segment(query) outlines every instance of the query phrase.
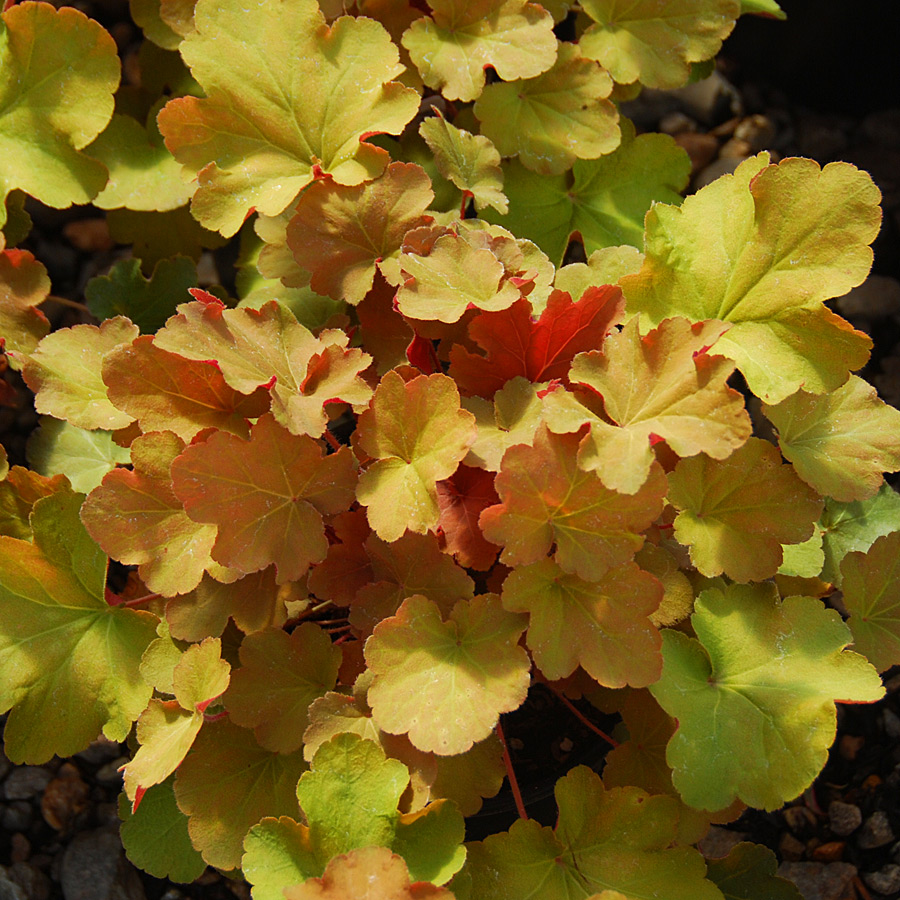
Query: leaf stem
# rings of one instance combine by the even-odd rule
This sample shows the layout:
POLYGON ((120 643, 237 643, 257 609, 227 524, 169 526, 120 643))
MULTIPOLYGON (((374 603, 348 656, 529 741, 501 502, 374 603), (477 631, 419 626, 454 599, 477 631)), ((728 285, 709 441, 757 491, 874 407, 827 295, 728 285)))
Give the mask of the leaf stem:
POLYGON ((333 451, 338 452, 341 448, 342 445, 340 443, 327 427, 326 428, 324 434, 325 439, 333 451))
POLYGON ((85 304, 63 297, 55 295, 50 295, 44 299, 46 301, 53 302, 90 314, 90 310, 85 304))
POLYGON ((529 819, 524 803, 512 763, 507 744, 501 723, 498 721, 495 730, 501 742, 503 759, 511 789, 519 816, 523 819, 529 819))
POLYGON ((596 726, 579 710, 574 705, 564 694, 545 679, 541 679, 546 686, 555 693, 558 698, 563 702, 570 711, 579 721, 609 744, 614 748, 618 747, 619 743, 596 726))
POLYGON ((151 593, 143 596, 122 602, 120 606, 127 608, 135 607, 159 598, 163 595, 159 593, 151 593))

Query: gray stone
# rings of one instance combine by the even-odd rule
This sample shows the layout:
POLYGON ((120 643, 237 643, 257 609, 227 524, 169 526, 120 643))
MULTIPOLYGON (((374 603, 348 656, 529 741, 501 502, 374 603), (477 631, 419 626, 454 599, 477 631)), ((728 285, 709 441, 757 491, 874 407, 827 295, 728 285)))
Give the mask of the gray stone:
POLYGON ((850 864, 841 862, 830 863, 808 862, 782 862, 776 873, 781 877, 786 878, 795 884, 805 900, 841 900, 845 894, 848 886, 857 873, 856 867, 850 864))
POLYGON ((842 836, 847 836, 857 829, 862 823, 863 817, 859 807, 839 801, 835 801, 829 804, 828 813, 830 828, 835 835, 842 836))
POLYGON ((28 766, 19 766, 10 773, 3 785, 3 792, 6 800, 25 800, 30 799, 42 793, 52 778, 52 773, 42 767, 28 766))
POLYGON ((703 169, 696 177, 693 184, 694 190, 698 190, 720 177, 720 176, 733 173, 742 160, 736 157, 718 158, 703 169))
POLYGON ((51 883, 47 875, 33 865, 27 862, 16 862, 9 867, 8 877, 22 888, 29 900, 49 900, 51 893, 51 883))
POLYGON ((900 315, 900 282, 890 276, 870 275, 863 283, 835 301, 841 314, 848 317, 860 317, 874 319, 885 318, 900 315))
POLYGON ((862 849, 873 849, 884 846, 894 841, 896 837, 890 825, 887 815, 882 811, 877 811, 866 820, 857 838, 857 845, 862 849))
POLYGON ((900 717, 889 708, 885 708, 882 713, 886 734, 893 739, 900 739, 900 717))
POLYGON ((873 890, 881 894, 890 895, 900 891, 900 865, 894 864, 887 864, 877 871, 870 873, 864 873, 863 878, 866 884, 873 890))
POLYGON ((137 872, 125 856, 119 838, 114 832, 106 830, 78 833, 67 847, 62 859, 60 879, 64 900, 146 900, 142 884, 137 872))
POLYGON ((732 831, 722 827, 713 825, 697 846, 704 857, 708 859, 725 858, 737 844, 748 839, 747 833, 732 831))
POLYGON ((26 831, 32 823, 34 818, 34 811, 32 805, 25 801, 14 801, 5 805, 0 813, 0 826, 3 830, 13 833, 26 831))
POLYGON ((0 900, 28 900, 28 899, 22 888, 8 877, 6 868, 0 865, 0 900))

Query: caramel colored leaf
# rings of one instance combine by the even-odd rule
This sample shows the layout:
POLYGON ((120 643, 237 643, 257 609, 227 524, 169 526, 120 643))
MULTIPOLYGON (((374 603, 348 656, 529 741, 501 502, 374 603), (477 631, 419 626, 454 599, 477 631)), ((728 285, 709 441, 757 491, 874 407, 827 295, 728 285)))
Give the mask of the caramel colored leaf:
MULTIPOLYGON (((24 356, 33 352, 41 340, 49 331, 50 325, 45 315, 36 308, 49 294, 51 285, 46 269, 29 251, 5 250, 0 253, 0 340, 7 351, 16 351, 24 356)), ((20 365, 14 357, 10 359, 17 369, 20 365)), ((0 248, 4 244, 0 234, 0 248)))
POLYGON ((280 214, 321 169, 343 185, 359 184, 380 174, 389 161, 388 153, 362 140, 365 135, 400 132, 418 110, 418 93, 392 80, 402 72, 398 51, 383 26, 372 19, 341 17, 328 27, 315 0, 293 0, 289 2, 197 0, 193 30, 180 45, 180 52, 206 93, 202 99, 190 96, 171 100, 157 118, 167 146, 190 177, 198 176, 199 184, 191 209, 201 223, 228 236, 235 234, 252 207, 267 215, 280 214))
POLYGON ((414 746, 446 756, 461 753, 488 736, 502 713, 517 708, 524 699, 529 683, 529 660, 517 643, 525 626, 524 617, 504 611, 495 595, 481 595, 459 602, 445 622, 435 604, 420 595, 406 599, 395 616, 380 623, 366 645, 366 661, 375 678, 367 696, 377 725, 390 733, 407 733, 414 746))
POLYGON ((211 556, 222 564, 249 573, 275 564, 279 583, 300 579, 312 563, 323 561, 328 548, 322 516, 346 510, 352 501, 355 476, 353 459, 348 447, 326 457, 317 443, 306 435, 292 435, 267 414, 254 425, 248 442, 219 430, 204 442, 191 445, 172 464, 173 488, 191 519, 219 527, 211 556))
POLYGON ((386 541, 394 541, 407 530, 423 533, 437 525, 440 513, 435 482, 451 477, 475 438, 474 416, 460 408, 459 395, 452 379, 440 374, 417 377, 406 383, 396 372, 389 372, 382 379, 369 407, 358 419, 357 430, 360 448, 375 460, 360 476, 357 489, 357 500, 366 507, 370 524, 379 537, 386 541))
POLYGON ((551 69, 536 78, 488 85, 475 105, 474 111, 481 123, 481 131, 493 142, 504 157, 518 156, 525 168, 546 175, 559 175, 571 168, 576 159, 595 159, 616 149, 621 138, 618 110, 608 98, 614 86, 609 74, 594 61, 582 58, 577 45, 561 43, 556 62, 551 69))
POLYGON ((441 509, 439 524, 443 538, 445 552, 454 555, 460 565, 478 570, 486 571, 493 565, 500 548, 485 539, 478 523, 481 512, 486 508, 500 501, 493 485, 494 479, 492 474, 484 470, 461 465, 451 478, 437 484, 438 502, 441 509))
POLYGON ((638 492, 629 497, 606 488, 595 473, 585 472, 576 465, 579 434, 554 435, 542 427, 536 432, 534 446, 518 445, 507 450, 494 485, 503 502, 485 510, 479 519, 486 539, 504 545, 500 561, 513 566, 537 563, 555 547, 554 559, 562 570, 590 581, 597 581, 610 569, 629 561, 645 542, 642 533, 660 514, 666 489, 664 473, 657 463, 651 468, 650 476, 638 492))
POLYGON ((58 330, 46 336, 26 361, 22 374, 27 384, 35 393, 35 407, 39 413, 50 415, 82 428, 115 430, 126 427, 134 418, 115 407, 108 398, 106 387, 101 378, 102 361, 106 354, 119 346, 128 344, 138 336, 138 328, 123 316, 104 321, 99 327, 84 324, 58 330))
POLYGON ((809 538, 822 509, 822 500, 800 479, 789 465, 783 465, 777 449, 771 444, 758 438, 752 438, 725 460, 714 460, 704 455, 681 460, 669 477, 669 502, 679 511, 674 524, 675 538, 690 549, 691 559, 700 572, 708 577, 724 574, 737 582, 763 581, 775 574, 782 561, 782 544, 797 544, 809 538))
POLYGON ((434 197, 428 176, 418 165, 392 162, 379 178, 360 185, 346 186, 331 180, 318 180, 304 190, 294 208, 295 212, 287 227, 287 244, 298 264, 311 274, 310 287, 318 293, 358 304, 372 288, 376 270, 380 270, 395 285, 399 279, 397 261, 406 231, 431 223, 432 217, 424 214, 434 197))
POLYGON ((880 226, 879 191, 868 174, 840 161, 821 168, 809 159, 789 158, 773 166, 765 152, 742 163, 733 175, 723 176, 687 199, 681 208, 658 204, 649 212, 646 222, 645 258, 641 271, 620 281, 630 310, 641 313, 644 322, 654 325, 675 314, 696 322, 714 318, 732 325, 716 344, 716 352, 734 359, 752 391, 767 403, 775 405, 800 388, 815 394, 833 391, 867 360, 871 341, 823 305, 823 301, 848 291, 866 278, 873 258, 870 245, 880 226))
POLYGON ((169 472, 173 461, 184 449, 183 441, 170 432, 157 432, 136 438, 132 445, 132 460, 135 470, 116 469, 105 476, 103 483, 90 494, 82 508, 82 520, 89 532, 110 556, 126 564, 138 565, 141 578, 150 590, 169 596, 186 592, 195 588, 212 562, 210 554, 216 537, 216 528, 209 524, 201 524, 187 516, 182 503, 173 491, 169 472))
POLYGON ((587 0, 583 4, 584 11, 596 22, 582 35, 580 42, 581 51, 586 57, 599 60, 619 83, 628 84, 637 81, 647 87, 663 89, 677 88, 686 83, 690 74, 690 64, 711 59, 718 53, 723 40, 730 34, 741 11, 740 0, 669 0, 663 7, 651 0, 587 0))
POLYGON ((552 30, 554 20, 540 5, 522 0, 435 0, 430 4, 432 16, 416 20, 404 34, 402 40, 426 85, 439 91, 449 100, 475 101, 485 87, 485 67, 491 66, 503 80, 534 77, 550 68, 556 56, 557 42, 552 30))
POLYGON ((900 411, 884 403, 873 388, 861 378, 851 375, 847 382, 835 391, 822 395, 809 394, 801 390, 773 407, 764 407, 764 412, 776 428, 782 452, 803 479, 820 493, 842 502, 865 500, 877 492, 883 480, 882 473, 900 470, 900 411))
POLYGON ((571 675, 579 665, 595 680, 607 687, 643 687, 657 680, 662 669, 661 638, 649 618, 662 601, 662 587, 655 578, 631 563, 611 569, 599 581, 587 581, 564 572, 549 559, 517 568, 504 580, 502 596, 503 607, 509 611, 529 613, 527 643, 537 665, 548 679, 554 681, 571 675))

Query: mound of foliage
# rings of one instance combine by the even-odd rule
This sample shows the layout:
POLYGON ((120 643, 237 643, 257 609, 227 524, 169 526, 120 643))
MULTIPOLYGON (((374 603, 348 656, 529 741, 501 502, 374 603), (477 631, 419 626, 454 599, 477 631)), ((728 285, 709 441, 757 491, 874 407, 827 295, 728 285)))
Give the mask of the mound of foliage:
POLYGON ((770 0, 596 0, 428 0, 321 0, 131 0, 145 42, 121 64, 111 34, 75 8, 8 2, 0 26, 0 330, 9 362, 33 391, 42 424, 29 443, 30 468, 3 464, 0 494, 0 699, 9 759, 33 764, 80 751, 100 733, 132 745, 120 807, 127 854, 150 874, 190 882, 209 865, 248 879, 255 898, 685 898, 797 898, 765 848, 745 843, 708 866, 694 846, 712 822, 729 822, 746 806, 772 810, 802 792, 821 770, 835 734, 835 703, 873 702, 883 694, 879 673, 900 662, 900 501, 882 477, 900 467, 900 417, 859 376, 872 342, 824 304, 867 278, 881 199, 869 175, 848 164, 756 156, 684 200, 690 160, 668 135, 637 134, 618 106, 644 88, 674 88, 703 75, 742 12, 781 15, 770 0), (501 723, 539 679, 565 698, 585 697, 623 720, 600 775, 579 765, 557 781, 555 828, 522 816, 508 831, 464 844, 464 820, 513 776, 501 723), (132 254, 86 285, 86 306, 97 322, 52 330, 40 308, 52 291, 44 265, 26 250, 25 194, 53 208, 90 203, 132 254), (231 240, 238 246, 237 295, 197 288, 197 258, 231 240), (107 579, 110 558, 129 579, 107 579))

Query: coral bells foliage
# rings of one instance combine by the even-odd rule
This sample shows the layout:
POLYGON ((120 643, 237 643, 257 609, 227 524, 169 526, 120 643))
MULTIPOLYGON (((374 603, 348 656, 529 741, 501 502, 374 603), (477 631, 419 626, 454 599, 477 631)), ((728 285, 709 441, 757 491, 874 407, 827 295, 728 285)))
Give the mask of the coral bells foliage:
POLYGON ((900 416, 856 375, 872 344, 825 304, 866 279, 880 222, 879 193, 868 175, 847 164, 756 156, 684 200, 690 161, 667 135, 637 134, 618 104, 641 89, 680 86, 716 53, 742 11, 780 15, 772 0, 647 0, 356 2, 297 0, 150 0, 132 7, 144 36, 123 83, 114 40, 80 11, 31 2, 8 4, 0 21, 0 334, 43 419, 28 446, 29 468, 1 459, 0 494, 0 695, 8 757, 33 764, 80 751, 101 733, 130 745, 120 809, 128 856, 152 874, 190 882, 209 865, 246 877, 256 898, 703 898, 798 895, 776 876, 769 852, 746 844, 709 868, 692 844, 746 805, 772 810, 810 786, 835 736, 835 703, 872 702, 883 694, 879 673, 900 662, 900 502, 882 476, 900 468, 900 416), (620 714, 619 740, 600 771, 560 767, 555 828, 524 817, 507 831, 464 844, 464 822, 515 773, 502 743, 535 681, 620 714), (50 330, 51 286, 43 264, 19 244, 31 228, 24 195, 56 208, 89 203, 130 253, 87 285, 82 319, 50 330), (238 274, 198 289, 200 252, 231 242, 238 274), (842 587, 846 622, 829 600, 842 587))

